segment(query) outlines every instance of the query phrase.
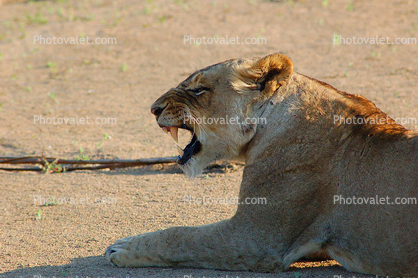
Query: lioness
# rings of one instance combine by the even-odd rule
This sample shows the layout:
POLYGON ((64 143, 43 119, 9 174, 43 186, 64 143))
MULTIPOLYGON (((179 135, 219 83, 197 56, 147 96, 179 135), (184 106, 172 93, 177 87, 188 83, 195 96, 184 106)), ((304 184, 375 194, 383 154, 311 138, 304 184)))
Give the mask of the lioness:
POLYGON ((106 258, 116 266, 145 267, 149 266, 209 268, 227 270, 250 270, 260 272, 276 272, 285 270, 294 262, 304 256, 321 252, 329 255, 349 271, 378 275, 407 277, 418 275, 418 211, 416 201, 418 194, 418 134, 399 125, 364 97, 344 93, 325 83, 294 72, 291 60, 283 54, 273 54, 260 59, 233 59, 197 71, 175 88, 169 90, 152 105, 151 111, 162 129, 177 138, 178 128, 189 130, 193 136, 177 162, 188 176, 195 177, 211 162, 221 159, 242 159, 246 163, 238 199, 265 197, 267 204, 239 204, 236 214, 230 219, 198 227, 176 227, 118 240, 106 250, 106 258), (234 123, 224 124, 216 123, 208 124, 198 120, 206 118, 236 119, 234 123), (395 204, 396 198, 409 198, 413 204, 395 204), (362 204, 352 204, 353 199, 362 200, 362 204), (257 121, 247 119, 262 119, 257 121))

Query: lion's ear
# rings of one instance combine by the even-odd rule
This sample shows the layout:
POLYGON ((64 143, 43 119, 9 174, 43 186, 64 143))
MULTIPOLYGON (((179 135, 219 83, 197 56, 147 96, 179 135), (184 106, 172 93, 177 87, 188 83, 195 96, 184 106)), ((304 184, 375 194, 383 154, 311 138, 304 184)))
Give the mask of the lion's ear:
POLYGON ((253 64, 250 68, 242 69, 238 70, 237 77, 245 84, 240 84, 248 88, 245 89, 255 89, 255 87, 261 91, 263 95, 268 96, 272 95, 274 92, 288 80, 293 72, 293 64, 291 60, 286 55, 277 53, 276 54, 272 54, 260 59, 253 64))

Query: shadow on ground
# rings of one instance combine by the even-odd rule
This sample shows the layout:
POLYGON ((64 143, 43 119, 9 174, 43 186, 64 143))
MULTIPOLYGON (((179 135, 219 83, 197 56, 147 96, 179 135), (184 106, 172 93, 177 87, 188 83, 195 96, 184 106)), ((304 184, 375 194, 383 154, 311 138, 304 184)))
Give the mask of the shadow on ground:
POLYGON ((264 273, 225 271, 202 269, 193 269, 183 268, 179 269, 167 268, 118 268, 109 264, 103 256, 90 256, 92 257, 78 258, 74 259, 72 263, 64 265, 54 266, 43 266, 23 268, 18 269, 0 274, 1 278, 12 277, 51 278, 56 277, 89 278, 98 277, 102 278, 119 277, 166 277, 197 278, 210 277, 235 278, 258 277, 262 278, 267 277, 294 278, 311 277, 328 277, 332 278, 337 277, 373 277, 371 276, 348 272, 340 266, 333 266, 311 267, 300 268, 292 267, 285 272, 279 273, 264 273))
MULTIPOLYGON (((176 174, 184 174, 177 164, 163 164, 161 165, 151 165, 135 167, 122 168, 113 170, 99 171, 86 171, 86 172, 94 174, 116 175, 128 175, 143 176, 147 175, 176 174)), ((214 163, 210 165, 204 169, 203 174, 221 174, 233 172, 237 171, 243 168, 244 165, 239 163, 231 163, 224 162, 220 163, 214 163)))

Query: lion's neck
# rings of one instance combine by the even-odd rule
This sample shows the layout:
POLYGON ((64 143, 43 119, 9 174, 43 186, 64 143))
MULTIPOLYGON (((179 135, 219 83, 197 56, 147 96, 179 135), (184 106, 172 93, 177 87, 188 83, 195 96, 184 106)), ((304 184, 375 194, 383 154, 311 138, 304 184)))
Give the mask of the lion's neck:
POLYGON ((417 133, 408 130, 398 124, 375 106, 372 102, 362 97, 344 93, 325 83, 295 73, 288 85, 279 89, 273 97, 263 103, 260 116, 266 118, 266 124, 258 124, 255 136, 246 149, 246 157, 247 163, 258 157, 263 157, 262 153, 276 155, 277 159, 288 159, 299 166, 312 164, 316 161, 322 161, 326 157, 331 158, 335 153, 348 139, 359 144, 358 148, 362 148, 361 143, 373 137, 373 140, 397 140, 417 136, 417 133))

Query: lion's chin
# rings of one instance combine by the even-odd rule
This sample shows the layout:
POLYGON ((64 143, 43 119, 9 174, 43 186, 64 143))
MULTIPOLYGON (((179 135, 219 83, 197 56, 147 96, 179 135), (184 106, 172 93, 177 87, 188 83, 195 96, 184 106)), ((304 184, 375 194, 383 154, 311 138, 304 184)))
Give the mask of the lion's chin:
POLYGON ((178 163, 179 166, 186 175, 188 177, 192 179, 196 178, 199 175, 203 172, 203 170, 207 165, 200 163, 199 162, 196 158, 193 157, 189 159, 186 164, 180 164, 178 163))

